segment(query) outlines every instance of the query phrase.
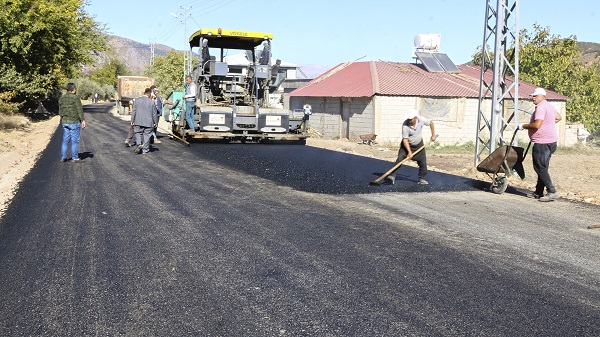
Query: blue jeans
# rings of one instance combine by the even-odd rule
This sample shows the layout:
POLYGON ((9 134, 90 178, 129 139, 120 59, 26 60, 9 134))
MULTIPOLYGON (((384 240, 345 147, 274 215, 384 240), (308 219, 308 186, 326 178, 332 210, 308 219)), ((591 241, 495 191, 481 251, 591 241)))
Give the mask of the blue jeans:
POLYGON ((72 124, 62 124, 63 130, 63 135, 61 151, 61 158, 65 159, 69 158, 67 156, 69 140, 71 143, 71 151, 72 159, 78 159, 78 150, 80 138, 80 134, 81 124, 80 122, 72 124))
POLYGON ((186 101, 185 104, 186 121, 190 129, 193 131, 195 130, 194 117, 194 112, 195 102, 190 102, 186 101))

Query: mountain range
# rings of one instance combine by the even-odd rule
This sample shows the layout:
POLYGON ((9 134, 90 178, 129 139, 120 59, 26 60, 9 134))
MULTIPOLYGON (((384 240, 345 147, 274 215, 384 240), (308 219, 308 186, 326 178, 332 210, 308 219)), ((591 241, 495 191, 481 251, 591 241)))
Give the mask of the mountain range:
MULTIPOLYGON (((109 46, 114 52, 117 58, 119 58, 132 73, 131 75, 142 75, 147 67, 150 65, 151 55, 151 48, 150 44, 138 42, 133 40, 118 36, 112 35, 107 35, 107 39, 109 46)), ((313 78, 326 71, 331 67, 315 64, 308 64, 306 65, 300 65, 300 70, 297 77, 304 78, 313 78)), ((155 56, 165 56, 170 51, 175 49, 162 44, 154 44, 154 52, 155 56)), ((105 53, 96 58, 97 66, 101 66, 109 60, 105 53)))
MULTIPOLYGON (((151 53, 151 49, 149 44, 139 42, 129 39, 113 35, 107 35, 109 45, 113 50, 117 56, 127 67, 132 73, 132 75, 142 75, 145 69, 150 65, 151 53)), ((588 64, 600 56, 600 44, 588 42, 577 42, 578 46, 582 53, 582 60, 588 64)), ((330 69, 330 67, 316 64, 305 64, 300 66, 298 73, 298 78, 313 78, 330 69)), ((175 49, 162 44, 154 44, 154 50, 155 56, 164 56, 169 51, 175 49)), ((106 53, 97 58, 97 66, 102 66, 102 64, 108 60, 106 53)))

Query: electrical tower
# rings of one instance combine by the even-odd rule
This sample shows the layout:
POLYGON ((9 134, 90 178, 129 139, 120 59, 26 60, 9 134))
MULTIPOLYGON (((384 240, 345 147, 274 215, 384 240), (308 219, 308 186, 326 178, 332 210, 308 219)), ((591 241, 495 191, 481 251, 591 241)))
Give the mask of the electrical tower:
POLYGON ((191 73, 191 67, 192 63, 191 54, 191 49, 189 43, 189 38, 187 30, 187 20, 189 16, 189 11, 192 7, 186 7, 180 6, 180 9, 184 12, 181 14, 182 18, 172 13, 170 14, 177 19, 183 24, 184 28, 184 34, 185 42, 183 52, 184 59, 183 64, 183 84, 186 85, 185 77, 191 73))
POLYGON ((480 92, 479 96, 475 158, 475 166, 479 164, 481 154, 487 149, 490 155, 497 147, 505 145, 503 134, 505 130, 513 131, 516 127, 518 122, 518 99, 519 55, 518 0, 487 0, 481 60, 480 92), (490 51, 490 46, 493 46, 493 55, 490 51), (510 79, 511 73, 515 80, 510 79))
POLYGON ((154 65, 155 51, 155 47, 156 39, 150 39, 150 50, 151 54, 150 59, 150 65, 152 66, 154 65))

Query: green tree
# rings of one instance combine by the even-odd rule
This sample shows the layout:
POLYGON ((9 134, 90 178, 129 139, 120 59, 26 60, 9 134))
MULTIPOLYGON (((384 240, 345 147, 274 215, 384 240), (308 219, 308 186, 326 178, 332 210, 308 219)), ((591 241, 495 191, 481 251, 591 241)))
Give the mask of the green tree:
POLYGON ((567 120, 573 122, 582 122, 589 130, 596 131, 600 129, 600 74, 597 69, 598 61, 588 64, 583 61, 581 52, 578 48, 576 37, 561 38, 560 35, 552 35, 549 28, 543 28, 536 24, 532 33, 524 29, 521 33, 521 46, 519 52, 519 75, 521 79, 537 86, 543 87, 572 98, 566 104, 567 120))
POLYGON ((115 87, 112 85, 103 84, 101 88, 102 88, 102 92, 101 92, 103 96, 99 97, 104 100, 109 100, 113 98, 116 92, 115 87))
POLYGON ((64 87, 66 80, 79 73, 81 64, 89 64, 93 62, 93 54, 105 49, 106 41, 102 32, 104 28, 97 23, 83 10, 87 0, 0 0, 0 71, 0 92, 15 92, 14 102, 22 102, 30 106, 36 106, 38 102, 50 97, 55 97, 55 91, 64 87))
POLYGON ((130 72, 123 61, 114 56, 109 53, 108 62, 106 62, 99 68, 93 71, 90 76, 92 80, 102 85, 111 85, 116 88, 118 76, 123 76, 129 74, 130 72))
MULTIPOLYGON (((183 90, 183 85, 184 81, 183 74, 183 64, 184 60, 183 53, 173 50, 171 50, 164 56, 155 57, 154 64, 146 68, 145 75, 146 76, 154 78, 156 85, 160 88, 163 93, 168 94, 171 90, 178 91, 183 90)), ((197 60, 194 60, 195 64, 197 64, 197 60)))
MULTIPOLYGON (((525 29, 520 32, 519 67, 519 79, 556 92, 571 98, 566 104, 567 120, 571 122, 580 122, 591 131, 600 131, 600 74, 597 70, 599 66, 598 60, 590 64, 583 61, 581 53, 575 35, 564 39, 559 35, 552 35, 548 27, 544 28, 537 24, 534 24, 532 33, 525 29)), ((481 65, 481 47, 473 56, 473 64, 481 65)), ((512 48, 508 53, 514 52, 512 48)))
POLYGON ((86 77, 81 78, 77 78, 69 80, 69 82, 74 82, 77 86, 77 96, 83 99, 90 99, 95 93, 102 94, 102 89, 101 85, 90 79, 86 77))

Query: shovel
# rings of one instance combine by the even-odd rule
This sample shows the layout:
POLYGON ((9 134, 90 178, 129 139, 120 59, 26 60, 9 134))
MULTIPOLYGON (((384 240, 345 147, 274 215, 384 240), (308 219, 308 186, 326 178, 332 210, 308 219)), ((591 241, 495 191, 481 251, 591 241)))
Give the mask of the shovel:
POLYGON ((187 146, 191 146, 189 145, 191 144, 182 138, 176 135, 171 132, 160 127, 156 127, 160 130, 177 139, 181 141, 187 145, 187 146))
MULTIPOLYGON (((381 182, 404 163, 409 160, 413 158, 412 157, 408 157, 393 166, 392 168, 376 179, 370 182, 370 185, 380 185, 381 182)), ((422 150, 429 144, 432 142, 430 141, 419 148, 415 151, 413 151, 413 157, 422 150)), ((440 135, 436 135, 436 140, 437 138, 440 135)))

